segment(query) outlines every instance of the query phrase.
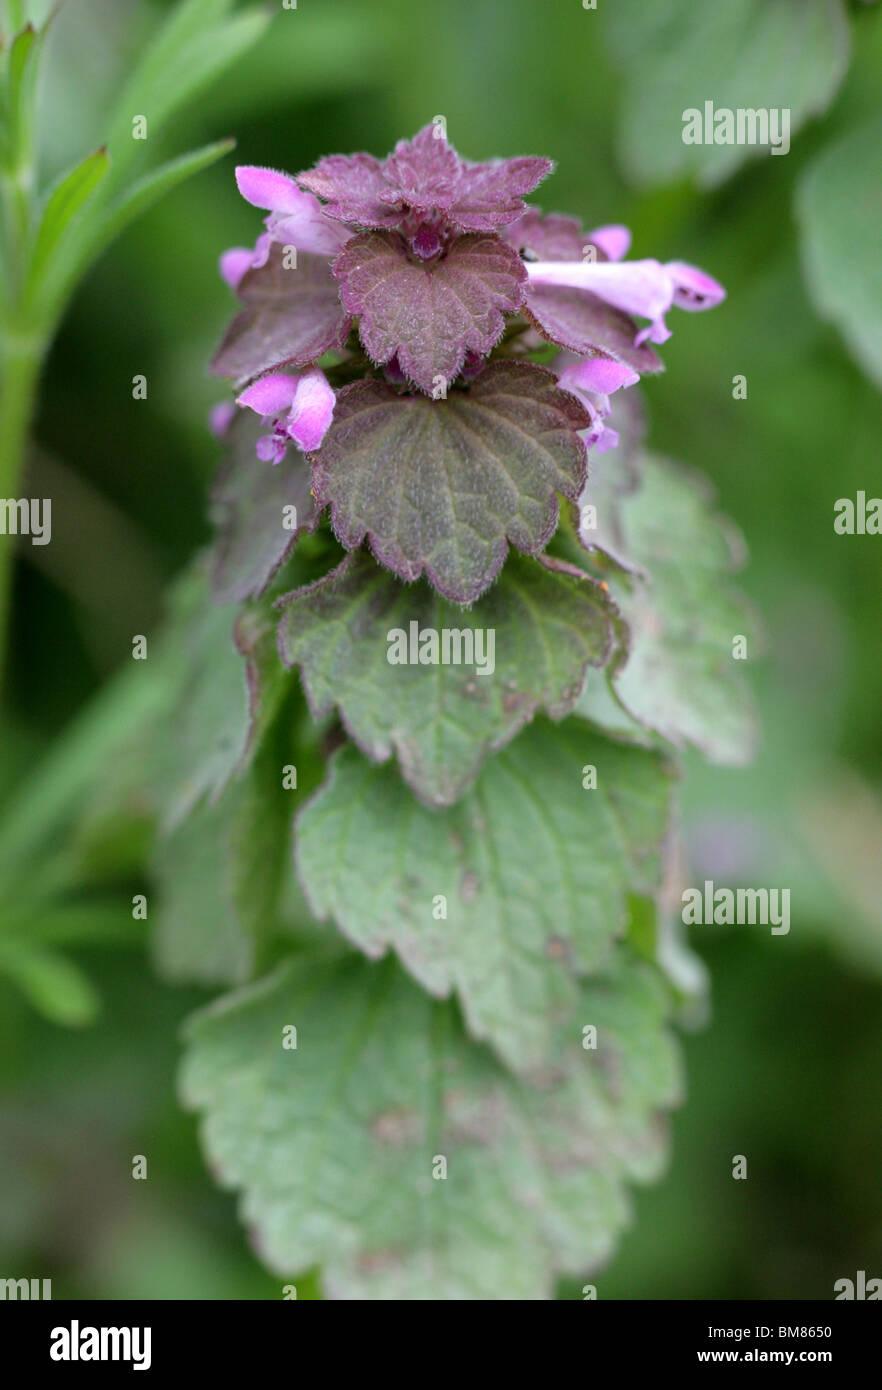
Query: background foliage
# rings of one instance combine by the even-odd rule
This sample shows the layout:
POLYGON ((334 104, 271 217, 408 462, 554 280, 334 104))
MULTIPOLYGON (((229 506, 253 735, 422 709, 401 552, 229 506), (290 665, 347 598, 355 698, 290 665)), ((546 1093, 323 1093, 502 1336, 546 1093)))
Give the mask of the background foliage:
MULTIPOLYGON (((299 171, 328 151, 385 150, 440 112, 456 146, 471 159, 526 152, 552 155, 559 165, 536 201, 596 223, 623 220, 635 229, 634 255, 692 261, 719 277, 730 291, 726 305, 700 320, 678 316, 663 377, 646 385, 652 448, 705 470, 750 544, 750 564, 740 582, 766 621, 767 648, 750 666, 763 717, 763 742, 751 768, 729 772, 689 758, 683 809, 693 879, 792 886, 792 934, 773 938, 751 928, 696 929, 692 940, 714 978, 709 1024, 686 1039, 689 1102, 674 1118, 673 1165, 660 1186, 637 1193, 637 1220, 598 1285, 600 1297, 831 1297, 833 1281, 860 1268, 879 1273, 882 1225, 878 1178, 882 1100, 882 745, 878 735, 882 671, 879 538, 833 534, 835 498, 881 492, 878 455, 882 304, 877 256, 882 12, 873 6, 779 0, 715 7, 688 0, 599 0, 597 12, 564 2, 458 0, 436 10, 395 0, 301 0, 297 11, 283 11, 228 77, 169 123, 167 154, 235 133, 238 159, 299 171), (693 166, 682 157, 680 111, 709 97, 719 105, 793 104, 795 132, 789 156, 693 166), (748 1155, 749 1181, 731 1181, 731 1157, 748 1155), (732 399, 732 376, 747 375, 747 400, 732 399)), ((204 420, 219 391, 204 369, 232 306, 215 270, 219 251, 254 238, 254 213, 236 196, 228 159, 183 186, 128 232, 85 281, 59 336, 45 378, 27 495, 55 497, 53 545, 20 552, 0 779, 15 809, 0 838, 4 941, 14 936, 35 878, 63 871, 59 839, 23 872, 15 848, 28 833, 17 791, 45 824, 64 777, 89 781, 89 740, 48 776, 36 772, 47 749, 130 657, 132 635, 157 627, 164 588, 209 534, 205 493, 218 457, 204 420), (148 400, 132 399, 131 377, 145 374, 148 400)), ((85 910, 77 973, 43 986, 47 1011, 87 1025, 64 1029, 37 1012, 10 978, 0 978, 3 1102, 0 1148, 0 1261, 3 1273, 51 1275, 55 1297, 279 1297, 278 1284, 245 1249, 231 1197, 215 1190, 175 1096, 179 1022, 211 993, 157 983, 127 910, 139 845, 104 835, 94 875, 117 884, 116 906, 85 910), (150 1181, 130 1181, 131 1154, 150 1153, 150 1181)), ((102 140, 109 103, 164 8, 141 0, 67 0, 54 23, 40 116, 47 173, 56 174, 102 140)), ((75 944, 76 924, 42 916, 34 929, 75 944)))

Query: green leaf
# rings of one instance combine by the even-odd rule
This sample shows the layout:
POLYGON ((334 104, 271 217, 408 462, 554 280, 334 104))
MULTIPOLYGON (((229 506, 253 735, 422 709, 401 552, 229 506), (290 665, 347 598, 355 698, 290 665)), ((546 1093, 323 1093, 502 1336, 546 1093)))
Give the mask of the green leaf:
POLYGON ((310 489, 311 470, 304 456, 291 445, 285 458, 275 466, 257 459, 255 450, 258 437, 267 432, 263 421, 251 411, 242 410, 234 418, 225 437, 228 454, 212 489, 213 517, 219 533, 212 551, 212 589, 219 602, 238 602, 262 594, 294 548, 299 536, 316 528, 320 516, 310 489))
POLYGON ((110 122, 108 142, 115 161, 115 183, 145 143, 147 147, 171 115, 213 82, 264 33, 272 17, 271 11, 255 7, 227 17, 228 0, 192 0, 174 12, 147 51, 121 94, 110 122), (132 139, 132 122, 135 115, 147 118, 147 141, 141 142, 132 139))
POLYGON ((41 945, 14 937, 3 937, 0 941, 0 971, 13 981, 36 1010, 53 1023, 71 1027, 83 1026, 93 1022, 101 1007, 98 997, 84 973, 66 957, 41 945))
POLYGON ((611 649, 611 606, 602 590, 573 568, 512 554, 495 586, 467 611, 448 603, 424 582, 405 587, 364 553, 357 551, 322 581, 277 601, 286 605, 279 628, 279 646, 286 663, 300 666, 304 688, 316 719, 337 707, 348 732, 371 759, 383 762, 395 753, 407 784, 429 805, 450 805, 472 783, 486 755, 507 744, 539 708, 559 719, 572 710, 582 688, 587 665, 602 665, 611 649), (468 664, 390 664, 390 633, 411 640, 412 623, 416 632, 447 633, 451 655, 471 657, 468 664))
POLYGON ((660 854, 670 815, 671 769, 653 753, 610 742, 572 719, 558 726, 538 721, 486 765, 473 790, 448 811, 431 811, 416 803, 392 767, 372 767, 352 747, 341 750, 332 761, 328 781, 297 818, 295 843, 299 876, 311 908, 320 919, 332 916, 346 936, 369 956, 380 957, 391 945, 417 980, 437 997, 457 991, 471 1033, 490 1042, 509 1065, 523 1071, 542 1066, 554 1024, 571 1016, 578 997, 578 978, 606 964, 626 924, 629 891, 654 893, 661 873, 660 854), (596 788, 583 788, 583 768, 596 767, 596 788))
POLYGON ((877 116, 824 149, 801 177, 796 203, 802 241, 802 253, 808 290, 820 314, 837 325, 859 363, 871 379, 882 386, 882 265, 879 253, 879 229, 882 224, 882 186, 878 171, 882 116, 877 116))
POLYGON ((71 223, 83 206, 97 190, 108 172, 109 159, 106 147, 101 147, 84 159, 59 181, 48 200, 39 225, 29 268, 29 284, 31 292, 38 284, 55 251, 67 234, 71 223))
POLYGON ((206 145, 170 160, 146 174, 129 187, 106 211, 100 230, 100 247, 106 246, 131 223, 182 182, 205 169, 235 148, 235 140, 228 138, 206 145))
POLYGON ((226 139, 205 146, 168 161, 133 184, 96 218, 85 227, 78 227, 59 256, 57 268, 53 273, 51 289, 60 300, 69 292, 90 265, 129 224, 148 211, 158 201, 185 180, 206 168, 234 149, 235 141, 226 139))
POLYGON ((156 780, 164 806, 163 827, 171 830, 205 797, 215 803, 235 776, 244 770, 258 747, 292 681, 279 660, 272 621, 254 607, 237 611, 235 605, 205 604, 203 576, 199 576, 186 602, 193 605, 191 622, 181 621, 166 634, 167 643, 177 638, 184 644, 185 668, 168 725, 156 732, 164 741, 156 756, 156 780))
POLYGON ((392 968, 351 961, 326 965, 313 957, 293 960, 264 982, 223 999, 191 1021, 181 1081, 183 1103, 203 1113, 203 1140, 212 1169, 226 1186, 242 1189, 241 1212, 267 1265, 283 1276, 320 1264, 326 1296, 350 1300, 540 1300, 552 1298, 557 1274, 584 1271, 606 1258, 629 1213, 625 1182, 656 1178, 665 1154, 659 1112, 678 1100, 678 1058, 665 1027, 665 995, 651 971, 624 965, 580 991, 572 1022, 555 1036, 542 1086, 524 1086, 503 1071, 484 1049, 467 1042, 450 1007, 434 1004, 392 968), (597 1050, 582 1048, 584 1026, 597 1027, 597 1050), (296 1028, 296 1048, 283 1047, 284 1029, 296 1028))
MULTIPOLYGON (((727 579, 743 556, 743 543, 733 527, 712 510, 706 480, 663 459, 644 455, 631 461, 640 478, 637 487, 624 482, 613 452, 593 460, 590 482, 579 504, 596 506, 597 528, 582 531, 582 540, 593 548, 595 573, 604 575, 630 634, 607 670, 613 698, 599 679, 588 680, 577 710, 613 732, 639 736, 640 724, 678 746, 693 744, 712 761, 738 765, 750 760, 756 741, 754 706, 732 644, 737 635, 747 638, 747 660, 758 654, 757 620, 731 589, 727 579)), ((590 567, 591 561, 583 550, 582 563, 590 567)), ((576 560, 578 548, 566 552, 576 560)))
POLYGON ((45 856, 49 846, 57 844, 63 824, 88 795, 100 769, 114 762, 117 766, 129 755, 134 732, 151 727, 165 709, 168 696, 167 677, 160 662, 135 663, 96 697, 62 734, 44 760, 28 776, 4 809, 3 823, 0 827, 0 870, 6 890, 19 873, 33 881, 32 857, 45 856))
POLYGON ((704 101, 712 99, 715 110, 790 110, 790 137, 812 116, 823 112, 832 100, 848 67, 849 29, 841 0, 726 0, 725 4, 695 4, 693 0, 619 0, 604 11, 610 48, 626 75, 619 145, 627 173, 640 184, 667 183, 691 174, 702 186, 713 186, 731 175, 745 160, 760 154, 769 158, 769 145, 683 143, 684 113, 693 108, 704 114, 704 101))
POLYGON ((28 130, 31 122, 36 71, 36 60, 40 46, 40 36, 31 24, 27 24, 15 37, 9 49, 2 93, 4 119, 0 125, 0 146, 3 152, 3 165, 12 170, 18 166, 27 147, 28 130))
POLYGON ((289 865, 291 808, 281 787, 281 761, 272 760, 231 787, 218 803, 202 802, 171 834, 160 837, 154 853, 153 878, 159 890, 159 904, 153 918, 154 959, 161 974, 172 981, 205 984, 235 984, 245 982, 253 972, 262 941, 279 926, 276 910, 285 870, 289 865))
POLYGON ((585 448, 577 431, 590 423, 587 414, 575 398, 558 389, 553 374, 533 364, 498 361, 487 366, 466 391, 452 390, 446 400, 402 395, 389 383, 371 380, 357 382, 339 392, 333 422, 315 458, 313 485, 319 506, 330 502, 334 530, 346 549, 356 549, 367 535, 376 558, 407 582, 424 574, 444 596, 458 603, 472 603, 499 573, 510 544, 531 554, 543 549, 558 521, 558 492, 569 498, 577 497, 586 473, 585 448))

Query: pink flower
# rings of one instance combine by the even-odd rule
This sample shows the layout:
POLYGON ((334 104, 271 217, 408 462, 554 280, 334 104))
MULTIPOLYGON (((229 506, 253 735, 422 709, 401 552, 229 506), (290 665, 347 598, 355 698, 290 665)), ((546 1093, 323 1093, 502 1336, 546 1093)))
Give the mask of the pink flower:
POLYGON ((251 409, 272 422, 272 432, 260 438, 257 445, 257 457, 266 462, 279 463, 285 456, 288 440, 292 440, 304 452, 312 452, 319 448, 332 420, 335 403, 335 394, 320 368, 311 368, 297 375, 279 372, 258 379, 237 398, 237 404, 251 409))
POLYGON ((260 235, 253 250, 234 248, 221 257, 220 267, 222 276, 235 289, 247 270, 266 265, 273 242, 293 246, 299 251, 334 257, 353 233, 324 213, 318 200, 314 195, 301 189, 293 178, 281 172, 257 166, 237 166, 235 173, 240 194, 252 205, 268 210, 270 215, 265 219, 266 232, 260 235))
POLYGON ((224 252, 221 256, 219 262, 219 268, 222 277, 233 290, 237 289, 240 282, 247 271, 253 267, 254 263, 255 253, 253 249, 236 247, 224 252))
POLYGON ((216 438, 221 439, 226 433, 236 413, 234 403, 230 401, 216 403, 210 410, 208 421, 210 430, 216 438))
POLYGON ((526 264, 529 282, 536 285, 556 285, 587 291, 624 313, 650 319, 650 324, 636 335, 635 342, 638 346, 647 340, 656 343, 663 343, 670 335, 664 316, 674 306, 694 311, 713 308, 725 298, 725 291, 720 284, 700 270, 681 262, 671 262, 664 265, 653 259, 626 261, 619 259, 628 249, 630 237, 625 227, 606 227, 589 234, 587 238, 611 259, 601 261, 533 261, 526 264))
POLYGON ((586 447, 595 446, 599 454, 618 446, 619 433, 603 424, 610 412, 609 395, 618 389, 636 384, 640 375, 625 364, 596 356, 563 368, 558 377, 558 386, 579 397, 591 416, 591 426, 584 436, 586 447))

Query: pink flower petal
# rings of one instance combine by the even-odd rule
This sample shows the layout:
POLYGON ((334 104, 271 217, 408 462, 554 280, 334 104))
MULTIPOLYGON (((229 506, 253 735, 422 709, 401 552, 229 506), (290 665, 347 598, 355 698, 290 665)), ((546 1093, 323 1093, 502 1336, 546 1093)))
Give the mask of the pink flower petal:
POLYGON ((264 231, 258 238, 254 249, 252 263, 253 268, 261 268, 267 264, 273 243, 273 237, 270 231, 264 231))
POLYGON ((335 394, 322 371, 313 367, 298 378, 293 401, 287 423, 287 433, 304 452, 310 452, 319 448, 323 438, 331 423, 336 400, 335 394))
POLYGON ((294 401, 299 379, 285 373, 273 373, 257 380, 237 398, 237 404, 253 410, 261 416, 270 416, 289 409, 294 401))
POLYGON ((628 314, 634 314, 651 319, 654 325, 663 320, 663 315, 671 306, 673 295, 673 282, 668 272, 655 260, 616 262, 526 262, 526 269, 531 283, 568 286, 589 291, 613 306, 628 314))
POLYGON ((254 260, 254 250, 236 247, 224 252, 221 256, 219 262, 220 274, 230 287, 235 290, 246 272, 252 267, 254 260))
POLYGON ((600 357, 586 359, 576 364, 566 367, 559 375, 559 385, 567 390, 587 391, 607 395, 621 388, 636 384, 639 380, 639 374, 623 363, 600 357))
POLYGON ((631 242, 631 233, 627 227, 617 224, 613 224, 596 228, 587 235, 587 241, 595 245, 608 257, 611 262, 617 262, 623 259, 629 250, 631 242))
POLYGON ((286 174, 255 166, 239 166, 235 171, 240 194, 253 205, 269 210, 271 215, 266 220, 268 231, 260 238, 255 254, 255 265, 265 265, 271 242, 289 244, 304 252, 331 256, 336 255, 352 234, 349 230, 325 215, 317 198, 299 187, 295 180, 286 174))
POLYGON ((317 199, 312 194, 300 193, 303 203, 296 211, 280 214, 273 213, 267 220, 268 235, 275 242, 296 247, 297 251, 329 256, 336 256, 353 233, 338 222, 334 222, 323 213, 317 199))
POLYGON ((242 196, 254 206, 279 213, 292 213, 298 210, 303 199, 308 196, 301 191, 291 176, 274 170, 257 166, 238 166, 235 170, 237 185, 242 196))
POLYGON ((280 463, 285 456, 287 448, 287 441, 283 435, 273 433, 259 437, 256 446, 256 454, 258 459, 263 462, 268 462, 276 465, 280 463))
POLYGON ((209 415, 209 429, 218 438, 223 438, 235 414, 235 406, 232 400, 216 403, 211 409, 209 415))
POLYGON ((595 438, 589 441, 599 455, 619 446, 619 434, 612 428, 605 426, 601 426, 598 430, 595 438))
POLYGON ((673 303, 678 307, 688 311, 701 311, 715 307, 726 298, 726 291, 717 281, 699 269, 682 262, 668 262, 665 268, 672 279, 673 291, 673 303))

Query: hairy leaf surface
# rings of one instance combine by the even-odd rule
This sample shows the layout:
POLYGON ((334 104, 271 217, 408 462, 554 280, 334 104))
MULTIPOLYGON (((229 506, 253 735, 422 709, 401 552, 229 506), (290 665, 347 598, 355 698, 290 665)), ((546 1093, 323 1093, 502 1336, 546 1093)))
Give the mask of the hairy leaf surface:
POLYGON ((453 391, 445 401, 399 394, 393 386, 379 381, 360 381, 340 391, 333 422, 315 459, 313 485, 318 505, 330 504, 334 531, 347 550, 357 548, 367 535, 376 558, 406 581, 424 574, 445 597, 462 604, 478 598, 499 572, 510 544, 531 554, 543 548, 558 522, 558 492, 571 499, 578 495, 586 474, 585 448, 576 431, 588 426, 589 416, 576 399, 557 388, 553 374, 530 363, 490 363, 466 391, 453 391))
POLYGON ((394 754, 409 785, 428 804, 452 803, 474 779, 486 755, 505 745, 540 707, 557 719, 572 711, 583 685, 587 665, 603 665, 612 645, 612 606, 598 584, 588 581, 573 567, 511 555, 496 585, 467 611, 447 602, 424 582, 406 587, 361 551, 352 554, 326 578, 279 601, 285 605, 279 628, 279 647, 287 664, 297 665, 315 718, 337 706, 348 732, 373 761, 384 761, 394 754), (450 656, 472 658, 468 664, 391 664, 397 642, 406 639, 408 656, 418 657, 420 633, 425 633, 423 653, 431 657, 432 634, 438 634, 438 657, 443 657, 442 640, 448 642, 450 656))
POLYGON ((665 997, 654 976, 629 962, 581 990, 571 1026, 556 1033, 541 1085, 525 1086, 504 1072, 487 1051, 464 1038, 451 1006, 434 1004, 391 964, 376 968, 350 958, 340 965, 294 959, 260 984, 224 998, 192 1020, 180 1087, 185 1104, 202 1112, 204 1145, 221 1182, 242 1191, 241 1212, 266 1263, 286 1278, 319 1264, 327 1296, 350 1300, 552 1299, 556 1274, 586 1270, 604 1257, 628 1215, 625 1180, 648 1180, 658 1174, 665 1144, 658 1113, 678 1099, 678 1060, 664 1025, 665 997), (597 1027, 597 1050, 582 1049, 584 1025, 597 1027), (283 1047, 284 1030, 296 1029, 296 1048, 283 1047))
POLYGON ((351 748, 341 749, 332 762, 328 781, 297 818, 297 866, 308 901, 319 918, 332 917, 351 940, 373 958, 393 947, 410 972, 434 995, 458 993, 472 1034, 490 1041, 507 1063, 526 1072, 541 1067, 556 1023, 571 1017, 578 998, 578 977, 605 965, 626 923, 629 892, 653 892, 659 882, 661 849, 669 821, 671 769, 654 753, 612 743, 573 719, 558 726, 537 722, 488 762, 473 789, 447 811, 432 811, 416 803, 392 767, 373 767, 351 748), (596 767, 596 788, 583 788, 584 767, 596 767))
POLYGON ((247 272, 238 286, 237 295, 245 304, 230 325, 210 367, 213 374, 243 381, 284 366, 299 367, 312 363, 328 350, 344 345, 351 322, 340 302, 339 288, 326 257, 298 252, 296 267, 285 268, 285 247, 273 245, 267 265, 247 272))
MULTIPOLYGON (((741 764, 752 756, 756 735, 753 707, 732 641, 739 635, 747 638, 747 658, 757 654, 759 641, 754 615, 730 587, 729 576, 743 557, 743 542, 735 529, 711 509, 708 486, 702 478, 663 459, 644 454, 631 465, 639 470, 638 486, 623 485, 612 453, 596 458, 582 502, 597 508, 597 529, 581 531, 584 543, 614 561, 614 568, 603 571, 629 631, 628 643, 608 668, 612 689, 627 715, 677 745, 694 744, 712 761, 741 764)), ((588 681, 578 710, 610 727, 608 699, 597 681, 588 681)))

